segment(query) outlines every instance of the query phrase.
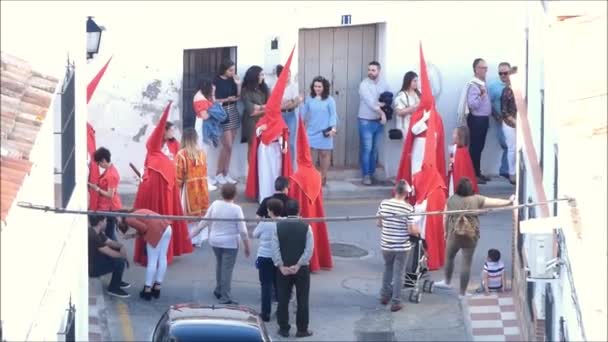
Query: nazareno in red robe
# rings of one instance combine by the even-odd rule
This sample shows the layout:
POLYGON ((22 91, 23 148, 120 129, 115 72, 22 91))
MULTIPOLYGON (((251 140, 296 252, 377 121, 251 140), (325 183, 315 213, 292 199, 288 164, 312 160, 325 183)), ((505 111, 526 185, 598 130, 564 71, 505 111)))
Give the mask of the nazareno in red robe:
MULTIPOLYGON (((245 194, 247 198, 257 201, 259 193, 259 181, 258 172, 260 171, 258 167, 258 148, 261 141, 261 137, 256 137, 248 158, 249 166, 248 174, 246 184, 245 194)), ((281 167, 281 175, 284 177, 289 178, 293 171, 289 149, 287 149, 287 152, 282 154, 281 167)), ((282 150, 288 145, 288 130, 286 127, 282 133, 283 143, 282 150)))
MULTIPOLYGON (((289 190, 289 197, 297 200, 300 206, 300 216, 304 218, 321 217, 325 217, 322 193, 322 183, 320 174, 313 165, 306 133, 306 130, 300 116, 297 140, 297 162, 298 168, 290 177, 291 182, 289 190)), ((311 222, 310 224, 313 232, 314 244, 313 254, 310 263, 310 271, 313 272, 323 269, 331 269, 333 265, 331 250, 326 222, 311 222)))
MULTIPOLYGON (((89 173, 88 182, 90 183, 97 184, 100 176, 99 168, 97 164, 94 160, 94 154, 96 150, 96 142, 95 131, 92 125, 87 121, 87 151, 89 158, 89 173)), ((112 58, 111 56, 110 58, 102 68, 90 82, 87 86, 87 104, 89 103, 103 76, 112 58)), ((91 188, 88 189, 89 195, 89 204, 88 206, 89 210, 97 210, 99 194, 91 188)))
POLYGON ((256 129, 265 124, 267 127, 255 140, 249 153, 249 166, 245 194, 247 198, 258 201, 259 192, 259 180, 258 173, 265 170, 258 165, 258 159, 257 157, 259 144, 262 143, 269 145, 280 137, 284 138, 282 149, 288 151, 282 154, 281 175, 288 178, 292 173, 292 167, 289 149, 287 148, 289 132, 281 114, 281 104, 289 73, 291 62, 295 48, 294 46, 284 68, 283 72, 281 73, 272 91, 265 108, 265 115, 257 122, 256 129))
MULTIPOLYGON (((447 200, 447 191, 444 153, 443 130, 441 119, 436 109, 430 85, 425 61, 421 44, 420 45, 420 77, 422 84, 422 94, 419 106, 412 118, 411 123, 415 122, 417 114, 421 118, 424 112, 429 112, 430 116, 427 125, 424 155, 421 169, 413 176, 414 198, 416 204, 420 204, 426 200, 426 211, 443 211, 447 200), (437 137, 432 140, 428 137, 437 137)), ((445 261, 445 246, 443 214, 424 216, 424 236, 427 246, 428 264, 429 270, 436 270, 442 267, 445 261)), ((404 148, 404 157, 407 152, 404 148)))
MULTIPOLYGON (((163 215, 183 215, 179 190, 176 181, 176 164, 161 151, 168 114, 171 106, 171 101, 163 113, 160 120, 146 143, 147 151, 144 175, 137 192, 134 204, 134 209, 148 209, 163 215)), ((171 222, 172 230, 172 237, 168 251, 168 263, 172 263, 174 256, 191 253, 193 249, 186 222, 182 220, 176 220, 171 222)), ((135 240, 134 257, 134 262, 145 266, 147 262, 145 251, 146 242, 141 238, 135 240)))
POLYGON ((456 187, 459 181, 462 177, 467 177, 471 182, 473 186, 474 193, 478 194, 479 192, 477 180, 470 155, 468 146, 464 146, 462 147, 456 147, 451 165, 451 169, 449 175, 449 182, 452 182, 453 189, 456 190, 456 187))

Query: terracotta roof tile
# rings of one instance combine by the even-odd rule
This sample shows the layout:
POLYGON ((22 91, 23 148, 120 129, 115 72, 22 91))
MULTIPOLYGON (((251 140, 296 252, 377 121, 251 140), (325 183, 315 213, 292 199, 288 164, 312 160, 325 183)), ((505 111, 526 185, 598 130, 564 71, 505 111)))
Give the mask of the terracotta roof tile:
POLYGON ((1 157, 0 164, 1 206, 0 210, 2 221, 6 218, 27 174, 29 173, 34 161, 28 160, 43 121, 47 114, 59 81, 53 77, 47 76, 33 70, 27 61, 2 52, 0 59, 0 114, 1 132, 0 137, 1 147, 10 155, 1 157))

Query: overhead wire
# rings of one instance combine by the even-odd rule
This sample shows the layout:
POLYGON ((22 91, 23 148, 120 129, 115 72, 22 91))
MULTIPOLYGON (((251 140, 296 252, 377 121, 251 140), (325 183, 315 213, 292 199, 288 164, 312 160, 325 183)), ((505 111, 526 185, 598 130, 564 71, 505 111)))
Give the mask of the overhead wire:
POLYGON ((426 211, 395 215, 370 215, 311 217, 285 218, 263 218, 255 217, 233 218, 216 218, 200 216, 147 214, 141 214, 132 212, 116 211, 97 211, 68 209, 42 205, 38 205, 21 201, 16 204, 22 208, 60 214, 95 215, 114 217, 132 217, 148 219, 160 219, 192 221, 240 222, 272 222, 288 220, 298 220, 306 222, 337 222, 364 221, 381 219, 386 218, 399 218, 415 216, 471 214, 477 215, 500 211, 506 211, 538 206, 565 201, 569 202, 571 206, 575 205, 575 199, 568 197, 564 197, 543 201, 526 203, 522 204, 489 208, 476 209, 454 210, 426 211))

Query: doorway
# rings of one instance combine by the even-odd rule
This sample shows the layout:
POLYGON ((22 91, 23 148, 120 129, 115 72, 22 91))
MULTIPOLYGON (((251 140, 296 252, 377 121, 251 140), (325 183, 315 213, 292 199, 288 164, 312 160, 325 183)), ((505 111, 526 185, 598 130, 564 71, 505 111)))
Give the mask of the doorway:
POLYGON ((339 168, 354 168, 359 166, 359 139, 357 114, 360 101, 358 91, 360 83, 366 75, 368 63, 373 60, 377 60, 377 24, 330 28, 308 29, 300 29, 299 34, 299 68, 298 73, 299 89, 307 95, 310 93, 310 85, 313 78, 320 75, 329 80, 331 87, 331 96, 335 98, 338 117, 338 133, 334 140, 334 149, 332 153, 332 166, 339 168))
POLYGON ((224 60, 229 59, 235 63, 235 69, 237 65, 237 46, 230 47, 210 48, 184 50, 182 92, 182 116, 183 128, 194 127, 195 119, 195 115, 192 103, 193 98, 197 91, 198 81, 204 77, 212 79, 216 76, 220 65, 224 60))

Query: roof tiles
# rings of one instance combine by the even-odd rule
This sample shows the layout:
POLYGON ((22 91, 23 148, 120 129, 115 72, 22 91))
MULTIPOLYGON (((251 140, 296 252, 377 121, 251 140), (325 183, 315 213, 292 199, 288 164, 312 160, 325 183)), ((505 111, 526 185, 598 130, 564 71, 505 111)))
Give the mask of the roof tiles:
POLYGON ((56 88, 59 81, 53 77, 47 76, 33 70, 28 62, 11 55, 1 52, 0 82, 0 141, 3 152, 0 161, 1 217, 2 221, 6 218, 27 174, 29 173, 34 161, 29 160, 29 156, 34 144, 43 121, 47 114, 56 88))

